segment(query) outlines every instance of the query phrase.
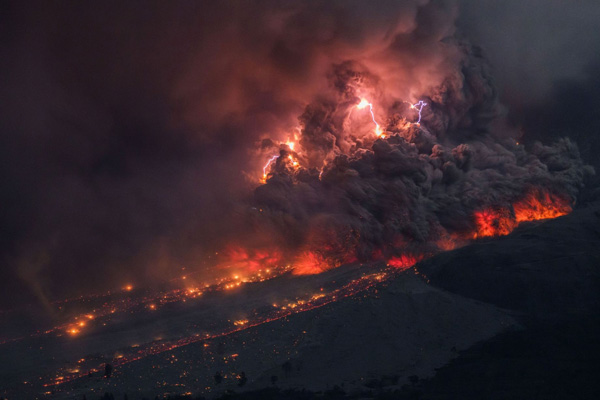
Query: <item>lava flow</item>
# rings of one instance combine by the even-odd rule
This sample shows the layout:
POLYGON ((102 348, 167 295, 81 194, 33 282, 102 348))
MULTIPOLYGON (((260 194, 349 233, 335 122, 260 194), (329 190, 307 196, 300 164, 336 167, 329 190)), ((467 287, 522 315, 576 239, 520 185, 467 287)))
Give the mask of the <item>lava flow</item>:
MULTIPOLYGON (((357 294, 363 293, 388 280, 397 270, 393 268, 379 268, 370 272, 363 272, 336 287, 329 289, 320 288, 316 293, 307 293, 289 298, 283 298, 277 302, 247 311, 245 318, 224 322, 216 322, 210 327, 203 327, 204 333, 198 333, 174 339, 157 339, 144 344, 138 344, 125 348, 119 349, 114 356, 106 358, 99 358, 95 356, 89 356, 79 359, 71 365, 65 366, 54 372, 51 378, 45 377, 44 387, 58 387, 80 378, 99 373, 106 362, 110 362, 115 368, 143 358, 168 351, 197 342, 205 342, 232 334, 236 332, 280 319, 296 313, 308 311, 357 294)), ((200 304, 209 300, 198 300, 200 304)))
POLYGON ((491 207, 475 212, 474 216, 478 230, 473 234, 474 238, 482 237, 501 236, 511 233, 520 223, 525 222, 556 218, 572 212, 571 201, 555 194, 536 188, 527 193, 523 198, 518 200, 513 203, 512 208, 504 207, 491 207))

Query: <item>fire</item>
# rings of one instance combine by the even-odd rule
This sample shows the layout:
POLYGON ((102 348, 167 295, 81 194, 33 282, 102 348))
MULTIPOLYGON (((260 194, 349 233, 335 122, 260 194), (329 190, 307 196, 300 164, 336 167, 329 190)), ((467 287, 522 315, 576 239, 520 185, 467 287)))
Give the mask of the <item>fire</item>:
POLYGON ((413 266, 420 261, 422 261, 424 257, 423 255, 417 255, 403 254, 398 257, 391 257, 388 261, 388 265, 398 269, 403 270, 407 269, 413 266))
POLYGON ((475 222, 477 226, 477 230, 474 236, 475 238, 480 237, 502 236, 507 235, 514 230, 517 224, 510 214, 510 210, 502 208, 495 209, 491 208, 483 210, 474 213, 475 222))
POLYGON ((474 217, 477 228, 473 238, 484 237, 501 236, 509 234, 522 222, 550 219, 565 215, 572 211, 570 200, 548 192, 541 189, 533 189, 526 194, 523 198, 513 203, 512 210, 503 207, 491 208, 486 209, 475 212, 474 217))
MULTIPOLYGON (((249 273, 254 273, 259 272, 265 267, 269 268, 274 267, 281 263, 282 259, 282 255, 281 252, 275 249, 249 249, 239 246, 230 246, 225 253, 226 260, 223 264, 223 267, 227 268, 231 268, 236 271, 240 270, 249 273)), ((242 276, 236 272, 232 275, 237 276, 236 280, 242 279, 242 276)))
POLYGON ((294 268, 293 273, 296 275, 311 275, 320 273, 330 269, 336 266, 332 264, 322 256, 312 251, 305 251, 298 257, 294 263, 294 268))
POLYGON ((514 203, 513 207, 517 223, 545 219, 553 219, 570 213, 572 209, 569 201, 550 193, 539 190, 531 191, 524 199, 514 203))

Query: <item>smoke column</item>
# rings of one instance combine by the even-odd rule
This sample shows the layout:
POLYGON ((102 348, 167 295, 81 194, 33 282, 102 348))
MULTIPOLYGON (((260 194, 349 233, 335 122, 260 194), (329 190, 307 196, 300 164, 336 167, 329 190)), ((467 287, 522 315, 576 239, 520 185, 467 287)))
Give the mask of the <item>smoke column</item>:
POLYGON ((481 51, 456 35, 455 24, 459 11, 454 1, 356 2, 142 2, 85 4, 12 2, 3 6, 0 70, 8 83, 0 95, 0 146, 2 167, 2 253, 5 302, 14 302, 24 292, 43 300, 121 286, 126 282, 145 283, 171 277, 184 267, 216 274, 214 252, 226 257, 230 248, 272 252, 312 273, 351 261, 367 261, 435 252, 484 234, 475 213, 485 212, 494 230, 508 218, 511 230, 517 218, 514 204, 541 203, 571 208, 589 170, 580 159, 576 145, 566 138, 551 145, 534 144, 526 149, 514 141, 520 134, 506 127, 491 75, 481 51), (373 115, 356 107, 364 99, 371 103, 373 115), (373 121, 385 132, 385 139, 375 136, 373 121), (420 101, 428 104, 417 111, 410 107, 420 101))

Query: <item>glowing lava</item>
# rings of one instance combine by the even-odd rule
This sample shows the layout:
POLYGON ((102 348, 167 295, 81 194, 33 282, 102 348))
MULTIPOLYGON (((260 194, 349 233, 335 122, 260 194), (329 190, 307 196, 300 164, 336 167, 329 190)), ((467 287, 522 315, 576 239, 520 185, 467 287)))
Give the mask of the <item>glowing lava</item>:
POLYGON ((572 210, 569 200, 565 199, 553 194, 538 189, 530 192, 521 200, 514 203, 513 207, 517 223, 546 219, 552 219, 569 214, 572 210))
POLYGON ((509 234, 522 222, 551 219, 568 214, 572 211, 570 200, 548 192, 541 189, 533 189, 526 194, 525 197, 513 203, 512 209, 501 207, 492 207, 481 210, 474 213, 474 218, 477 229, 472 238, 501 236, 509 234))
POLYGON ((294 263, 294 275, 311 275, 321 273, 334 267, 338 265, 333 265, 330 261, 326 260, 323 256, 315 252, 311 251, 305 251, 298 257, 296 259, 294 263))
POLYGON ((413 266, 420 261, 424 260, 424 255, 417 255, 403 254, 398 257, 392 257, 389 259, 387 264, 390 266, 400 270, 405 270, 413 266))
POLYGON ((474 213, 474 217, 477 228, 474 238, 483 237, 487 237, 508 235, 517 225, 509 210, 504 208, 488 208, 474 213))

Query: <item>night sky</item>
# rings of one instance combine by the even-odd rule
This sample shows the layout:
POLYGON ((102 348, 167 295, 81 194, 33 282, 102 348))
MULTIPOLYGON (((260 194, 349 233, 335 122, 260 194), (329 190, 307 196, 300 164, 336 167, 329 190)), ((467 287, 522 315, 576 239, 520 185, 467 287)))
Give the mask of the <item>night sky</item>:
MULTIPOLYGON (((207 257, 233 239, 252 245, 246 216, 252 203, 270 204, 274 192, 253 192, 266 156, 264 137, 282 140, 302 115, 307 126, 314 120, 305 108, 308 104, 327 105, 332 95, 331 82, 360 68, 376 87, 385 87, 383 96, 413 100, 422 95, 439 105, 424 121, 434 132, 449 132, 448 142, 471 137, 474 132, 503 130, 508 137, 532 146, 535 139, 548 144, 564 136, 577 143, 584 162, 600 167, 596 152, 600 150, 600 81, 598 74, 600 4, 596 1, 412 1, 243 2, 145 1, 112 2, 0 1, 0 227, 0 306, 5 307, 121 287, 125 282, 148 283, 172 277, 183 267, 211 270, 207 257), (472 89, 444 102, 436 93, 467 75, 472 89), (358 63, 360 67, 339 68, 343 62, 358 63), (494 123, 485 117, 494 112, 494 123)), ((584 189, 577 185, 579 199, 594 198, 593 184, 584 189)), ((583 167, 574 161, 583 180, 583 167)), ((396 106, 382 100, 391 111, 396 106)), ((457 223, 441 220, 446 227, 457 223)))

